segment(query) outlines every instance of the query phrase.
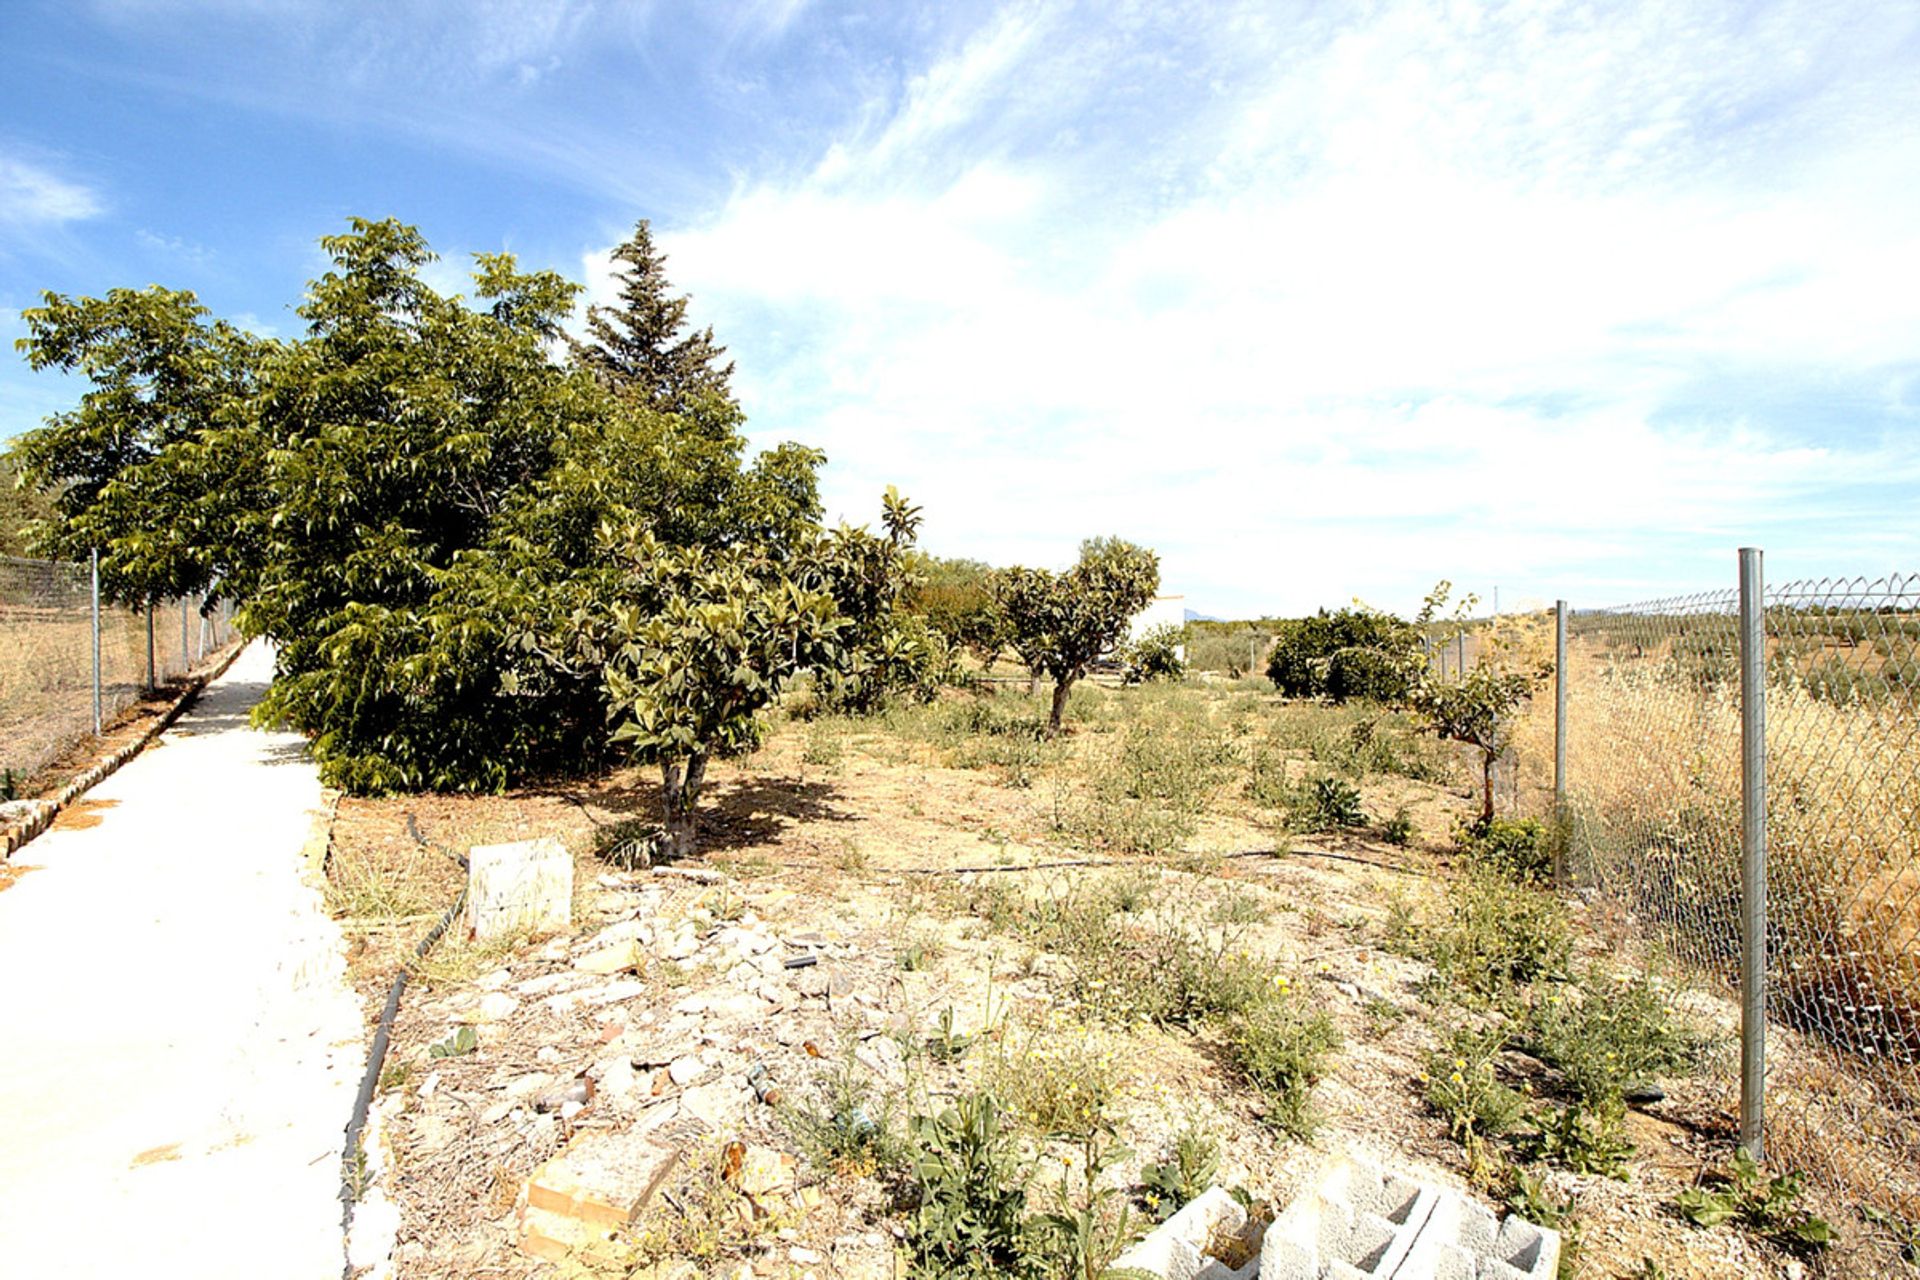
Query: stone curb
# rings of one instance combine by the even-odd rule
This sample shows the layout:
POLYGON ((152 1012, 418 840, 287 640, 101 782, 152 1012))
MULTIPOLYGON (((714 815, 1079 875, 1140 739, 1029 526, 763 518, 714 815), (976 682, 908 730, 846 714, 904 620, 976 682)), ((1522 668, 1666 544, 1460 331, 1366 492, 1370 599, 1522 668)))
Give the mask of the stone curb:
POLYGON ((63 785, 53 797, 26 802, 32 806, 24 822, 9 826, 4 834, 5 848, 0 853, 0 861, 10 859, 13 854, 47 829, 66 806, 108 777, 148 746, 189 708, 209 683, 224 673, 251 641, 240 641, 212 668, 187 678, 186 687, 154 723, 137 738, 116 748, 63 785))

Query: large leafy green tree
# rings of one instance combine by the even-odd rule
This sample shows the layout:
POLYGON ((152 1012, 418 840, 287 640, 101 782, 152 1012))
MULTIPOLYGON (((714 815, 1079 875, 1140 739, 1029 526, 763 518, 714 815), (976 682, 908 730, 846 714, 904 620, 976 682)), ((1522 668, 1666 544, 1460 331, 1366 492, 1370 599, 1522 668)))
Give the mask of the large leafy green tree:
POLYGON ((103 593, 131 604, 205 590, 244 571, 254 560, 259 522, 251 517, 263 509, 262 451, 248 414, 261 367, 275 354, 275 347, 212 318, 191 293, 153 286, 143 290, 115 289, 100 298, 45 294, 42 306, 24 311, 28 333, 16 343, 31 367, 82 374, 91 384, 76 406, 21 437, 12 450, 22 483, 41 494, 47 508, 30 541, 34 553, 79 561, 100 549, 103 593))
POLYGON ((1006 645, 1005 624, 990 591, 992 568, 979 561, 915 554, 909 563, 914 579, 903 600, 903 609, 919 615, 953 647, 970 651, 986 667, 1006 645))
POLYGON ((612 605, 614 651, 604 669, 615 743, 662 770, 664 829, 660 852, 669 858, 693 852, 696 841, 696 813, 710 759, 747 753, 759 745, 765 722, 760 715, 797 671, 833 662, 840 634, 848 626, 828 592, 801 586, 781 565, 738 549, 671 548, 645 533, 629 533, 615 556, 622 599, 612 605))
POLYGON ((53 499, 49 494, 27 483, 21 474, 18 461, 9 455, 0 454, 0 555, 20 557, 29 554, 33 526, 51 519, 56 515, 53 499))
POLYGON ((1071 686, 1086 674, 1092 663, 1117 645, 1132 618, 1150 603, 1159 585, 1158 557, 1154 552, 1117 538, 1096 538, 1083 542, 1078 562, 1065 573, 1017 567, 995 572, 992 593, 1006 624, 1011 644, 1030 668, 1054 679, 1048 722, 1048 733, 1058 733, 1071 686))
POLYGON ((1387 613, 1360 606, 1279 623, 1269 651, 1267 674, 1279 691, 1290 697, 1326 697, 1338 703, 1359 697, 1392 704, 1404 701, 1412 690, 1424 661, 1419 627, 1387 613))
POLYGON ((715 342, 711 328, 690 331, 686 317, 688 298, 674 293, 665 272, 666 255, 655 246, 648 220, 639 221, 632 236, 613 251, 614 278, 618 285, 619 306, 594 305, 588 309, 585 339, 569 339, 575 361, 610 389, 667 412, 681 413, 733 404, 730 383, 733 363, 720 363, 726 351, 715 342))

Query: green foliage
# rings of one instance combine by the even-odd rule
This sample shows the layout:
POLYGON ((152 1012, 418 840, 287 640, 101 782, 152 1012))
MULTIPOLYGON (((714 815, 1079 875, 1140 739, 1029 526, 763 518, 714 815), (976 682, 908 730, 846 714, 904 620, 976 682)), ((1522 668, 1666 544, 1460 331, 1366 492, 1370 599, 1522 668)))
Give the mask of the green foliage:
POLYGON ((908 563, 913 580, 902 602, 903 610, 919 616, 953 648, 970 651, 983 666, 990 664, 1006 644, 1004 621, 995 604, 990 586, 993 570, 982 562, 960 559, 945 559, 915 552, 908 563))
POLYGON ((1265 1122, 1297 1139, 1308 1139, 1317 1125, 1311 1102, 1311 1090, 1330 1069, 1332 1056, 1342 1047, 1343 1039, 1329 1016, 1322 1009, 1306 1010, 1292 993, 1276 989, 1270 996, 1232 1019, 1227 1030, 1227 1056, 1234 1069, 1259 1093, 1266 1107, 1265 1122))
POLYGON ((1524 882, 1543 885, 1550 884, 1553 878, 1553 860, 1548 829, 1537 819, 1495 819, 1482 823, 1463 823, 1456 827, 1454 835, 1456 846, 1476 865, 1524 882))
POLYGON ((1006 623, 1008 640, 1031 670, 1047 674, 1056 682, 1048 722, 1049 734, 1058 732, 1069 689, 1101 655, 1112 649, 1133 617, 1151 601, 1159 583, 1158 557, 1152 552, 1117 538, 1087 539, 1075 567, 1063 574, 1019 567, 996 571, 989 582, 996 606, 1006 623))
POLYGON ((1322 831, 1363 827, 1368 820, 1362 806, 1359 790, 1338 777, 1326 776, 1306 780, 1288 793, 1287 806, 1290 825, 1301 831, 1322 831))
POLYGON ((442 1040, 434 1043, 429 1048, 429 1057, 436 1059, 463 1056, 474 1052, 478 1046, 477 1033, 472 1025, 463 1025, 442 1040))
POLYGON ((1115 1140, 1112 1128, 1104 1123, 1081 1137, 1077 1158, 1064 1165, 1051 1212, 1038 1215, 1030 1223, 1038 1248, 1045 1254, 1044 1273, 1062 1280, 1154 1280, 1149 1273, 1112 1270, 1111 1261, 1138 1235, 1123 1191, 1103 1180, 1107 1171, 1131 1158, 1133 1153, 1115 1140))
POLYGON ((1624 1180, 1628 1177, 1628 1165, 1635 1148, 1625 1136, 1623 1125, 1624 1108, 1619 1104, 1595 1105, 1578 1101, 1562 1105, 1552 1105, 1532 1118, 1533 1129, 1516 1138, 1516 1146, 1526 1159, 1553 1163, 1576 1173, 1598 1175, 1624 1180))
POLYGON ((621 602, 614 604, 605 679, 614 740, 638 760, 660 764, 665 789, 666 853, 676 857, 692 851, 695 813, 709 759, 741 754, 758 747, 764 727, 760 714, 797 670, 829 661, 844 623, 826 592, 806 590, 766 560, 736 552, 671 549, 645 533, 627 538, 612 554, 622 574, 621 602))
POLYGON ((1676 1015, 1663 988, 1648 976, 1636 976, 1610 981, 1596 971, 1589 971, 1580 987, 1553 991, 1530 1007, 1525 1032, 1528 1051, 1559 1070, 1569 1093, 1577 1100, 1598 1108, 1619 1105, 1626 1090, 1662 1075, 1696 1070, 1707 1053, 1708 1041, 1676 1015))
POLYGON ((1455 680, 1428 673, 1413 686, 1410 704, 1438 737, 1471 745, 1482 753, 1483 802, 1479 822, 1484 827, 1493 821, 1493 768, 1508 748, 1516 721, 1515 712, 1531 694, 1539 678, 1533 674, 1505 672, 1494 662, 1482 662, 1455 680))
POLYGON ((259 491, 264 450, 247 408, 263 367, 278 356, 277 348, 210 317, 192 293, 151 286, 143 290, 113 289, 103 299, 44 294, 42 306, 22 311, 28 334, 16 342, 32 368, 80 375, 91 384, 74 409, 53 416, 15 442, 11 454, 20 482, 40 496, 14 504, 18 515, 38 518, 27 548, 34 554, 81 561, 100 548, 102 594, 129 604, 205 590, 217 581, 244 573, 266 510, 259 491))
POLYGON ((55 502, 50 494, 30 484, 22 474, 22 462, 11 453, 0 453, 0 556, 23 557, 29 555, 32 530, 37 523, 53 519, 56 514, 55 502))
POLYGON ((1035 1277, 1026 1209, 1031 1172, 1003 1124, 999 1103, 990 1093, 978 1092, 961 1096, 940 1114, 912 1116, 908 1125, 912 1145, 909 1160, 914 1206, 907 1237, 914 1273, 929 1277, 1035 1277))
POLYGON ((1804 1253, 1822 1250, 1836 1238, 1831 1225, 1798 1204, 1804 1176, 1791 1170, 1769 1178, 1745 1152, 1737 1152, 1728 1171, 1716 1180, 1716 1185, 1690 1188, 1676 1195, 1674 1206, 1686 1220, 1696 1225, 1713 1227, 1730 1221, 1791 1251, 1804 1253))
POLYGON ((808 1081, 797 1095, 781 1104, 781 1117, 801 1152, 816 1168, 831 1174, 859 1176, 886 1176, 905 1160, 906 1150, 894 1110, 892 1091, 876 1087, 873 1078, 855 1059, 851 1044, 838 1060, 808 1081))
POLYGON ((719 365, 725 349, 715 344, 711 328, 684 334, 688 299, 674 295, 665 273, 666 256, 654 246, 649 221, 641 219, 630 237, 613 251, 614 279, 619 286, 619 307, 595 305, 588 308, 585 341, 567 338, 574 361, 610 390, 670 414, 734 404, 729 383, 733 364, 719 365))
POLYGON ((1399 847, 1405 847, 1411 844, 1415 831, 1409 807, 1403 804, 1397 808, 1394 814, 1381 826, 1381 837, 1386 843, 1399 847))
POLYGON ((1185 640, 1185 627, 1174 624, 1164 624, 1149 629, 1123 646, 1117 654, 1123 666, 1125 683, 1135 684, 1160 680, 1178 680, 1186 675, 1186 665, 1182 652, 1185 640))
POLYGON ((1496 1061, 1507 1040, 1503 1029, 1498 1024, 1488 1027, 1461 1025, 1452 1030, 1443 1049, 1428 1056, 1424 1071, 1426 1096, 1429 1105, 1449 1123, 1451 1135, 1465 1146, 1512 1131, 1526 1116, 1527 1102, 1498 1078, 1496 1061))
POLYGON ((1178 1132, 1164 1160, 1142 1166, 1136 1195, 1147 1210, 1159 1221, 1164 1221, 1211 1186, 1218 1171, 1221 1151, 1218 1139, 1190 1118, 1178 1132))
POLYGON ((1489 872, 1473 872, 1451 888, 1446 915, 1422 932, 1423 947, 1438 979, 1483 999, 1495 999, 1513 987, 1566 971, 1573 945, 1563 910, 1553 898, 1489 872))
POLYGON ((1395 704, 1408 696, 1421 665, 1418 629, 1395 616, 1359 606, 1280 623, 1268 654, 1267 676, 1281 693, 1293 698, 1366 699, 1395 704))

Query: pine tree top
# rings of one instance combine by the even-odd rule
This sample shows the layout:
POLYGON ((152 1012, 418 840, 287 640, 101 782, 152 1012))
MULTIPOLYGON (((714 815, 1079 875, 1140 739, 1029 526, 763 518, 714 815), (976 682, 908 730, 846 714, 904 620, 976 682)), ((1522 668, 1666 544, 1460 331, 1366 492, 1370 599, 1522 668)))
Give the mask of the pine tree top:
POLYGON ((585 340, 568 340, 573 358, 612 390, 639 398, 659 411, 685 413, 701 401, 717 396, 729 405, 734 403, 730 385, 733 362, 719 363, 726 350, 715 342, 711 327, 684 334, 688 297, 675 295, 665 272, 666 255, 655 247, 648 220, 641 219, 632 236, 613 251, 614 277, 620 286, 618 306, 593 305, 588 309, 585 340))

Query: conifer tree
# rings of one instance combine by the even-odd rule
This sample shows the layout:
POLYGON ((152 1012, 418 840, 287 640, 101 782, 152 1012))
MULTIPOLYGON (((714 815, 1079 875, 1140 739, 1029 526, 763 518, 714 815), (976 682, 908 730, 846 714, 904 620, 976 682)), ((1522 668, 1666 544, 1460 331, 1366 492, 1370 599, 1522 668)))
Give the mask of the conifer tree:
POLYGON ((618 306, 593 305, 588 309, 586 340, 568 340, 575 361, 613 391, 638 397, 650 407, 669 413, 688 413, 715 397, 731 408, 733 402, 730 384, 733 362, 719 363, 726 350, 714 341, 712 328, 681 334, 686 327, 687 296, 675 296, 665 273, 666 256, 654 246, 648 220, 641 219, 630 238, 614 250, 615 278, 620 285, 618 306))

